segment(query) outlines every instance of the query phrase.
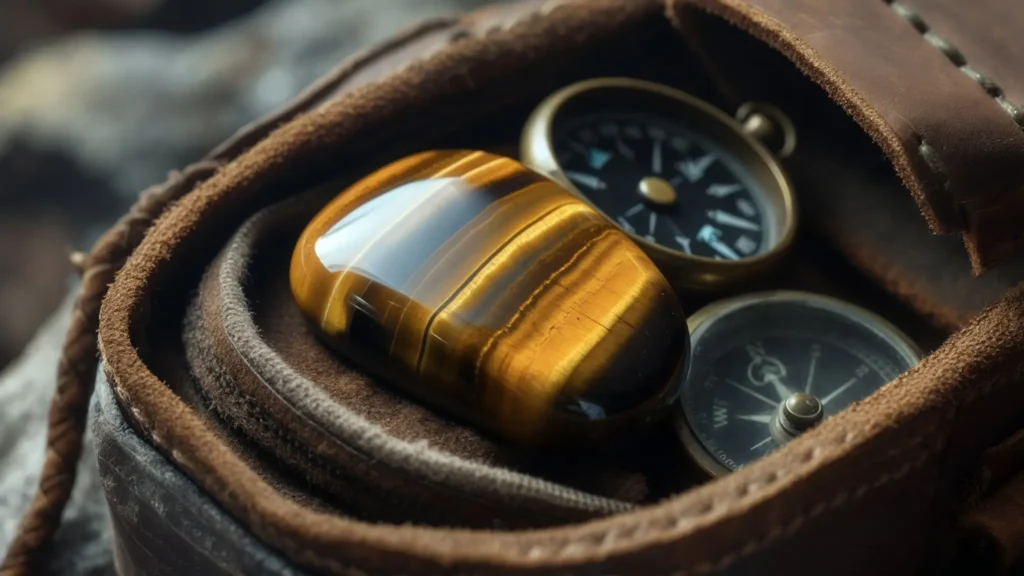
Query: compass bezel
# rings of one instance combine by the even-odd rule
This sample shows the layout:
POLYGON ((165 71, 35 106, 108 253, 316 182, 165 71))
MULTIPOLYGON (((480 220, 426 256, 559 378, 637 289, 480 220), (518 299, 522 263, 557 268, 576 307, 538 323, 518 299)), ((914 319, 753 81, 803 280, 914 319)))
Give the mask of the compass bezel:
MULTIPOLYGON (((913 368, 923 359, 923 352, 913 340, 895 325, 879 315, 861 307, 837 298, 815 293, 790 290, 778 290, 746 294, 713 302, 693 313, 687 320, 691 336, 691 350, 695 350, 708 330, 718 321, 747 307, 754 305, 798 303, 834 314, 873 333, 888 345, 913 368)), ((698 467, 711 477, 717 477, 733 472, 713 455, 698 438, 686 416, 683 401, 687 388, 693 384, 689 376, 695 372, 689 370, 682 384, 679 397, 672 406, 672 422, 686 452, 698 467)))
MULTIPOLYGON (((675 288, 703 290, 717 290, 758 276, 775 265, 792 246, 797 226, 796 202, 791 183, 779 162, 760 141, 745 133, 740 123, 718 108, 685 92, 662 84, 630 78, 609 77, 589 79, 572 84, 553 93, 534 109, 523 130, 520 143, 520 158, 526 165, 563 185, 579 196, 638 244, 656 263, 675 288), (641 103, 656 103, 666 119, 678 122, 690 130, 713 140, 736 158, 763 190, 766 197, 763 203, 774 230, 769 248, 755 255, 735 260, 721 260, 694 255, 652 242, 624 229, 569 180, 558 160, 554 142, 554 127, 574 105, 584 99, 598 96, 631 99, 641 103)), ((637 112, 647 111, 641 106, 637 112)))

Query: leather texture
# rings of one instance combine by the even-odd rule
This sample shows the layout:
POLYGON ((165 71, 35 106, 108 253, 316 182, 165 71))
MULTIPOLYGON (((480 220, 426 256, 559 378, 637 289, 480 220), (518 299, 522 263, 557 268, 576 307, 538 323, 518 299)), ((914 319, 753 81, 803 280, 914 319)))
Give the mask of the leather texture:
POLYGON ((1024 13, 996 0, 974 3, 939 0, 824 2, 810 0, 675 0, 671 10, 685 10, 693 6, 718 14, 781 51, 819 84, 867 131, 887 154, 935 232, 961 234, 977 273, 1018 253, 1024 239, 1024 223, 1016 216, 1024 206, 1024 175, 1019 168, 1024 157, 1024 109, 1021 105, 1020 43, 1015 40, 1024 26, 1024 13))
MULTIPOLYGON (((783 52, 829 92, 889 156, 935 230, 962 233, 977 270, 1011 255, 1020 236, 1021 173, 1013 168, 1024 158, 1016 108, 1020 80, 1001 52, 1024 25, 990 0, 988 16, 967 13, 951 0, 922 2, 915 10, 1003 90, 997 98, 923 35, 914 17, 884 2, 815 2, 796 0, 701 0, 697 2, 593 0, 589 2, 530 2, 496 8, 461 19, 430 22, 348 61, 278 113, 248 127, 196 165, 149 193, 144 205, 103 240, 86 268, 100 282, 121 267, 100 311, 100 346, 112 389, 132 426, 253 535, 297 564, 316 572, 350 574, 694 574, 819 573, 823 565, 836 574, 936 572, 952 560, 964 484, 972 479, 980 453, 1012 433, 1024 403, 1019 377, 1024 369, 1024 292, 1011 289, 997 304, 972 319, 918 367, 873 397, 753 466, 655 505, 578 525, 514 532, 380 525, 343 516, 295 496, 216 435, 210 414, 198 414, 167 385, 169 372, 188 368, 153 353, 180 345, 180 334, 160 335, 160 327, 174 322, 173 294, 192 291, 201 273, 194 261, 203 247, 222 245, 230 231, 261 206, 311 184, 344 159, 356 166, 369 165, 363 152, 389 137, 440 127, 436 119, 414 124, 427 111, 449 119, 452 109, 467 110, 491 97, 508 96, 573 50, 585 51, 668 15, 678 25, 694 5, 723 16, 783 52), (161 217, 142 239, 141 232, 159 213, 161 217), (969 40, 984 30, 995 38, 969 40), (120 260, 137 245, 122 269, 120 260)), ((97 286, 83 297, 86 311, 106 291, 97 286)), ((72 357, 87 366, 92 349, 72 357)), ((89 341, 88 316, 79 343, 89 341)), ((121 543, 131 545, 122 525, 121 543)))

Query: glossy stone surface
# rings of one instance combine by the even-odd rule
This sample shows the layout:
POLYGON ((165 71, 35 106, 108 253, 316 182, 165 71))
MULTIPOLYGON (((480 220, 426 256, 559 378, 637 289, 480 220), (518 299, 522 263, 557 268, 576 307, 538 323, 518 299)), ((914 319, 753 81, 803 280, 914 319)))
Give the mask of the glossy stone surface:
POLYGON ((335 197, 309 224, 296 244, 289 277, 296 302, 327 343, 354 363, 443 412, 511 439, 536 443, 560 443, 609 437, 655 419, 678 393, 680 369, 688 358, 689 342, 685 315, 667 282, 647 256, 616 228, 572 193, 510 159, 471 150, 418 153, 383 167, 335 197))

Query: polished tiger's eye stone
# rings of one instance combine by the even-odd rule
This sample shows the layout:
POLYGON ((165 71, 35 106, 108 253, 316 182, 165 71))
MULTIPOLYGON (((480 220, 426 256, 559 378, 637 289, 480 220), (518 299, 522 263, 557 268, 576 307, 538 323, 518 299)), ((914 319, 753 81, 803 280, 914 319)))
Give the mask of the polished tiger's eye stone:
POLYGON ((655 419, 676 395, 690 347, 686 319, 676 297, 652 261, 621 232, 571 192, 510 159, 475 151, 434 151, 406 157, 371 174, 338 195, 309 223, 295 246, 289 277, 295 301, 328 344, 354 363, 435 408, 511 439, 539 443, 558 443, 603 438, 655 419))

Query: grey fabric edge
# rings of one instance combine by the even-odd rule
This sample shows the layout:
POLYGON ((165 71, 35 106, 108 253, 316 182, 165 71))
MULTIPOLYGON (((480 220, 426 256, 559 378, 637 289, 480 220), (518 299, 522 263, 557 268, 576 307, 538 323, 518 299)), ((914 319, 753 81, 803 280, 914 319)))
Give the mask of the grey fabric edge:
POLYGON ((228 573, 300 575, 304 574, 242 527, 238 522, 220 508, 196 485, 154 448, 139 437, 124 418, 109 384, 100 369, 91 409, 91 421, 96 438, 96 452, 107 502, 114 520, 114 547, 117 552, 119 573, 139 573, 134 564, 142 555, 148 559, 142 572, 174 570, 168 564, 170 559, 151 553, 146 546, 159 531, 172 533, 159 539, 166 545, 174 537, 185 546, 177 561, 194 565, 197 558, 228 573), (161 519, 158 527, 138 519, 145 517, 161 519))

